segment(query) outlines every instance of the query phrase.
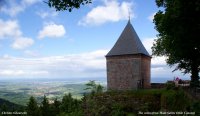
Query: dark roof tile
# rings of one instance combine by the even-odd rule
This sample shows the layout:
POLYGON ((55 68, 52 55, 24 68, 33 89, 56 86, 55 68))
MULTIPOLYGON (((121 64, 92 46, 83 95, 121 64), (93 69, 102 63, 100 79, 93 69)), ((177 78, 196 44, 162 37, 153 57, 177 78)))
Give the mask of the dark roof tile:
POLYGON ((143 54, 147 56, 151 56, 149 54, 143 45, 134 29, 130 22, 129 20, 125 28, 117 41, 113 47, 108 53, 106 56, 106 57, 120 55, 124 55, 139 54, 143 54))

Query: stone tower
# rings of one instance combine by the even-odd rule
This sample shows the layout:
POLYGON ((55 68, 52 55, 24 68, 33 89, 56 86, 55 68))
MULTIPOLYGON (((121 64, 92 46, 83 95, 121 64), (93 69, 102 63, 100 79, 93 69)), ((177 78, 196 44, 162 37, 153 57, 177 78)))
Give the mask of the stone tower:
POLYGON ((117 41, 113 47, 108 53, 106 56, 107 68, 107 84, 108 90, 131 90, 141 88, 150 88, 150 71, 151 57, 143 45, 129 20, 125 28, 117 41))

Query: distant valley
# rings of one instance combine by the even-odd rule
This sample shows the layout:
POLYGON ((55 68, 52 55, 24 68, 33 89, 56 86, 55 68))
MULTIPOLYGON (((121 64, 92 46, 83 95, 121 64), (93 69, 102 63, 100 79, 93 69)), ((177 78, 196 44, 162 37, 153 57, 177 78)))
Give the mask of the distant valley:
MULTIPOLYGON (((88 91, 84 90, 86 88, 85 84, 91 80, 95 80, 95 82, 100 84, 104 86, 106 88, 107 81, 105 77, 99 78, 101 77, 98 78, 64 78, 52 79, 48 78, 32 79, 1 79, 0 82, 0 98, 3 99, 7 100, 11 102, 25 106, 26 106, 28 101, 31 96, 34 96, 40 102, 44 95, 45 95, 50 99, 48 100, 53 100, 56 98, 60 100, 61 100, 64 95, 70 93, 74 96, 73 97, 78 99, 82 98, 83 93, 88 91)), ((151 82, 158 83, 163 83, 171 79, 163 78, 152 78, 151 82)))
MULTIPOLYGON (((88 91, 84 90, 87 87, 84 85, 92 79, 87 78, 82 78, 84 79, 59 79, 55 80, 47 79, 38 79, 32 80, 34 79, 26 80, 1 80, 0 83, 0 98, 7 100, 11 102, 25 106, 27 103, 30 97, 33 96, 39 100, 40 102, 44 95, 45 95, 50 99, 48 100, 53 100, 56 98, 61 100, 64 95, 70 93, 74 96, 73 97, 78 99, 82 98, 83 93, 88 91)), ((93 79, 94 80, 102 85, 106 86, 105 80, 101 79, 93 79)))

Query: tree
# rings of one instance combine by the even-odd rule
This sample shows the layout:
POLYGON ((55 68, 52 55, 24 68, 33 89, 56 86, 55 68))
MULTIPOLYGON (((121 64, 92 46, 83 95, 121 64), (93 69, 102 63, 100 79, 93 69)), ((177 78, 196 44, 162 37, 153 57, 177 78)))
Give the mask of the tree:
POLYGON ((4 102, 2 106, 1 104, 0 111, 3 112, 7 112, 8 111, 8 107, 4 102))
POLYGON ((71 10, 75 8, 77 9, 80 8, 81 5, 83 5, 87 4, 92 3, 92 0, 47 0, 49 1, 44 3, 47 3, 49 7, 54 7, 57 11, 61 11, 68 10, 69 12, 73 11, 71 10))
POLYGON ((61 109, 62 111, 67 113, 71 113, 73 109, 73 99, 71 93, 70 93, 67 95, 63 96, 62 102, 61 105, 61 109))
POLYGON ((60 110, 60 103, 61 105, 60 100, 59 102, 57 98, 56 98, 53 103, 51 107, 52 111, 52 115, 55 116, 59 114, 60 110))
POLYGON ((73 98, 72 97, 71 93, 68 94, 64 96, 63 97, 60 107, 62 112, 60 113, 64 115, 64 114, 66 115, 73 116, 75 116, 73 115, 78 116, 82 114, 81 103, 81 101, 73 98))
POLYGON ((96 84, 94 80, 90 80, 90 82, 86 83, 87 88, 84 90, 91 90, 91 92, 92 94, 97 93, 102 93, 103 91, 103 86, 99 85, 101 84, 96 84))
POLYGON ((37 102, 33 96, 31 96, 27 105, 27 112, 28 116, 40 116, 39 108, 37 104, 37 102))
POLYGON ((153 55, 158 56, 166 56, 167 58, 166 60, 168 65, 172 66, 176 64, 177 66, 174 71, 177 70, 181 70, 185 73, 191 73, 191 87, 195 87, 199 85, 199 81, 200 61, 200 41, 197 39, 200 39, 200 1, 198 0, 156 0, 157 6, 165 9, 163 10, 159 10, 154 17, 154 21, 156 30, 159 32, 158 37, 158 38, 153 45, 152 49, 153 55))
POLYGON ((49 102, 46 96, 44 95, 41 107, 42 116, 50 116, 51 115, 50 111, 50 107, 49 102))

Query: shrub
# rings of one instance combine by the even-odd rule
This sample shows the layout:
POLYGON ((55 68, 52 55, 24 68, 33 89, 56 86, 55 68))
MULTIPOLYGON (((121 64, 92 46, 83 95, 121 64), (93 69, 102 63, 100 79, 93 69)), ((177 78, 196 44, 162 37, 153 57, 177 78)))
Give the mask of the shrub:
POLYGON ((95 94, 93 97, 87 96, 86 97, 84 102, 83 100, 84 108, 84 114, 86 115, 90 115, 101 116, 106 114, 108 116, 118 116, 133 115, 137 115, 138 111, 159 111, 160 109, 160 97, 159 92, 161 94, 160 90, 157 91, 153 90, 154 91, 148 90, 142 90, 138 91, 129 91, 123 92, 125 91, 116 92, 112 91, 99 94, 95 94))
POLYGON ((191 111, 195 112, 196 113, 194 114, 199 116, 200 114, 200 100, 197 101, 193 103, 192 102, 191 111))
POLYGON ((163 93, 161 97, 161 110, 174 111, 187 111, 188 107, 190 106, 190 102, 191 102, 189 97, 186 95, 182 89, 177 89, 179 90, 168 90, 164 92, 163 93))
POLYGON ((166 88, 167 90, 174 89, 175 89, 175 83, 173 82, 167 82, 166 84, 166 88))

